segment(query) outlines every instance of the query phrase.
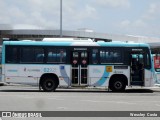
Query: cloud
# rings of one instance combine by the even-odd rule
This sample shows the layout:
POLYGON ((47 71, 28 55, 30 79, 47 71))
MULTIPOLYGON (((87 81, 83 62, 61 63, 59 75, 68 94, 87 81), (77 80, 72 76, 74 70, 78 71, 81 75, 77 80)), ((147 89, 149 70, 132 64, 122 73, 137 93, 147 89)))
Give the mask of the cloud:
POLYGON ((158 2, 150 4, 148 9, 146 13, 142 16, 143 18, 143 19, 151 21, 154 20, 158 17, 160 17, 160 11, 159 10, 160 6, 160 2, 158 2))
POLYGON ((132 23, 128 20, 125 20, 121 22, 120 25, 122 27, 127 27, 132 23))
POLYGON ((96 4, 103 6, 117 7, 125 7, 129 8, 130 7, 130 3, 129 0, 95 0, 96 4))
POLYGON ((139 35, 149 35, 150 27, 148 23, 142 19, 130 20, 127 19, 122 21, 118 24, 118 23, 115 25, 118 30, 120 30, 117 32, 120 32, 122 34, 139 35))
POLYGON ((153 14, 158 11, 159 11, 158 6, 159 8, 159 2, 158 4, 156 3, 152 3, 149 8, 148 12, 149 14, 153 14))
POLYGON ((95 17, 94 14, 96 13, 96 9, 95 8, 88 5, 86 5, 86 7, 85 5, 83 9, 76 10, 72 10, 75 12, 71 15, 75 16, 73 18, 80 21, 86 19, 90 18, 94 18, 95 17))
POLYGON ((84 23, 88 22, 89 20, 93 20, 92 21, 97 19, 97 11, 94 6, 93 6, 90 4, 81 2, 81 0, 80 0, 76 2, 74 2, 71 4, 65 4, 64 2, 63 15, 64 27, 71 29, 73 29, 70 27, 74 26, 75 29, 80 28, 82 27, 84 23), (82 5, 79 5, 80 4, 82 5))
POLYGON ((119 30, 119 32, 123 32, 124 35, 124 33, 129 34, 139 35, 154 36, 160 36, 159 30, 160 28, 159 22, 160 18, 160 12, 159 10, 160 6, 160 2, 154 2, 154 1, 149 4, 147 9, 139 16, 134 18, 135 19, 131 18, 125 19, 115 25, 119 30))
MULTIPOLYGON (((45 28, 59 29, 60 19, 60 0, 0 0, 0 9, 1 7, 0 16, 0 21, 2 24, 7 23, 14 25, 20 24, 22 27, 23 23, 25 26, 23 27, 30 26, 36 26, 42 28, 44 27, 45 28)), ((69 0, 65 1, 63 0, 63 23, 64 21, 63 27, 68 27, 74 25, 78 27, 82 22, 90 18, 94 19, 95 18, 96 10, 93 6, 83 3, 85 4, 80 4, 82 3, 81 0, 69 0), (67 24, 70 23, 70 25, 67 24)))

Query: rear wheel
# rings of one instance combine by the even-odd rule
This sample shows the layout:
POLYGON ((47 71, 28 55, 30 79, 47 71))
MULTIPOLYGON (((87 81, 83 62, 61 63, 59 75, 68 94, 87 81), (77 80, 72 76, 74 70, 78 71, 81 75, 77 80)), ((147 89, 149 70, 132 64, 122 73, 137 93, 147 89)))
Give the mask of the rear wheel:
POLYGON ((47 78, 44 78, 41 85, 43 90, 47 92, 55 91, 55 90, 57 87, 57 83, 55 79, 50 77, 45 77, 47 78))
POLYGON ((123 80, 119 79, 113 79, 110 84, 109 87, 112 91, 117 92, 121 92, 125 90, 126 86, 126 85, 123 80))

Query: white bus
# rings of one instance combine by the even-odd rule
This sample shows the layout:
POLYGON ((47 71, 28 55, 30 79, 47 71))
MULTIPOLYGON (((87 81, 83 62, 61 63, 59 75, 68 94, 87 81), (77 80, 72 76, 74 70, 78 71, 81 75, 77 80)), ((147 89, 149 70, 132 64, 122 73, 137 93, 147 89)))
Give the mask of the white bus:
POLYGON ((54 91, 58 87, 64 87, 81 86, 86 87, 90 86, 97 87, 109 87, 113 91, 124 91, 127 86, 141 86, 148 87, 153 86, 154 82, 153 77, 153 65, 151 61, 151 55, 149 46, 147 44, 139 43, 133 43, 111 42, 95 42, 83 40, 71 40, 63 38, 56 41, 47 41, 45 38, 45 41, 4 41, 2 51, 2 81, 8 83, 33 84, 37 85, 45 91, 54 91))
POLYGON ((155 73, 155 84, 160 84, 160 54, 152 54, 154 67, 155 73))
POLYGON ((149 43, 151 50, 152 57, 153 61, 152 59, 154 68, 155 73, 154 76, 155 84, 160 84, 160 42, 156 42, 154 43, 149 43))
POLYGON ((2 78, 2 67, 1 63, 2 59, 2 46, 0 46, 0 85, 3 85, 2 78))

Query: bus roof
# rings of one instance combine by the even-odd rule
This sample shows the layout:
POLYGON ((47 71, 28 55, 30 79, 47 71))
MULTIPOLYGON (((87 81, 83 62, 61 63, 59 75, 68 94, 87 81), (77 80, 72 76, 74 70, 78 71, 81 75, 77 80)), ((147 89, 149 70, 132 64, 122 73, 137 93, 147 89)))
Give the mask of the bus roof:
POLYGON ((85 38, 45 38, 41 41, 54 42, 61 42, 59 41, 64 42, 93 42, 93 40, 85 38))
POLYGON ((102 46, 106 47, 104 46, 113 47, 149 47, 149 45, 145 43, 133 43, 117 42, 83 42, 85 43, 81 42, 54 42, 38 41, 5 41, 4 40, 3 45, 21 45, 26 46, 24 45, 37 46, 87 46, 85 47, 90 46, 102 46))

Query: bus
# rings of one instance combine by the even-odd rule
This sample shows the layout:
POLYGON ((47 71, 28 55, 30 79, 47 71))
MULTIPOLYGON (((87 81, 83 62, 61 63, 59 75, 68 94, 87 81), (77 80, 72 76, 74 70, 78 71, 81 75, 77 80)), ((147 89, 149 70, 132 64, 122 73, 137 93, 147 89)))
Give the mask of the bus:
POLYGON ((154 67, 155 73, 155 77, 154 75, 155 79, 155 84, 160 84, 160 54, 156 53, 157 54, 152 54, 154 67))
POLYGON ((0 46, 0 85, 3 85, 2 78, 2 67, 1 63, 2 59, 2 46, 0 46))
POLYGON ((126 88, 126 86, 135 86, 150 87, 154 85, 153 72, 153 65, 151 61, 151 57, 150 48, 148 44, 140 43, 134 43, 112 42, 96 42, 89 40, 78 40, 61 38, 61 39, 51 41, 51 39, 42 41, 4 41, 2 51, 2 81, 6 83, 13 83, 26 84, 37 85, 45 91, 55 91, 57 87, 104 87, 108 88, 113 91, 124 91, 126 88))
POLYGON ((153 43, 149 43, 151 49, 152 59, 153 64, 154 68, 155 75, 154 73, 155 86, 156 85, 160 85, 160 43, 159 42, 155 42, 153 43))

